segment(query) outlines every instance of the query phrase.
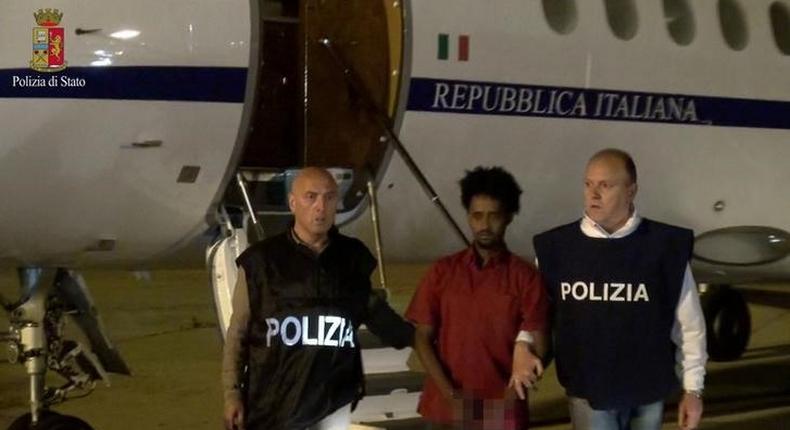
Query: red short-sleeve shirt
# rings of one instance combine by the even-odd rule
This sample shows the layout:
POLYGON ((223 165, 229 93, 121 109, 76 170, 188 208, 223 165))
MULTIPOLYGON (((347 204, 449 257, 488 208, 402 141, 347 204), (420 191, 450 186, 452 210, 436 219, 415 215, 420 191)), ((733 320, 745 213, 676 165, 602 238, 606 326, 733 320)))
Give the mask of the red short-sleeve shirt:
MULTIPOLYGON (((406 317, 415 323, 433 326, 437 334, 436 347, 437 355, 455 388, 479 399, 502 399, 511 372, 514 343, 519 330, 536 331, 546 329, 548 304, 544 285, 539 272, 528 262, 508 252, 501 253, 481 268, 474 247, 440 259, 433 265, 421 282, 406 312, 406 317)), ((429 421, 447 423, 453 420, 452 412, 432 379, 427 377, 418 410, 429 421)))

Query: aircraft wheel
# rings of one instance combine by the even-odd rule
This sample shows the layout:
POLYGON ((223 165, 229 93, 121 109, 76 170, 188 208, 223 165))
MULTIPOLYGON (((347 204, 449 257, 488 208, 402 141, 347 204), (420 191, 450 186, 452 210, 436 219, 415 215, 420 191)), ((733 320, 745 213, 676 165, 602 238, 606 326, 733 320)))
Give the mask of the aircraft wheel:
POLYGON ((82 420, 76 417, 64 415, 49 411, 43 411, 38 422, 35 426, 31 424, 31 414, 28 413, 17 418, 8 428, 8 430, 94 430, 91 426, 82 420))
POLYGON ((709 357, 715 361, 728 361, 737 359, 744 353, 751 334, 751 322, 750 313, 746 302, 742 294, 726 285, 710 286, 708 291, 701 295, 701 302, 705 317, 707 333, 707 345, 709 357))

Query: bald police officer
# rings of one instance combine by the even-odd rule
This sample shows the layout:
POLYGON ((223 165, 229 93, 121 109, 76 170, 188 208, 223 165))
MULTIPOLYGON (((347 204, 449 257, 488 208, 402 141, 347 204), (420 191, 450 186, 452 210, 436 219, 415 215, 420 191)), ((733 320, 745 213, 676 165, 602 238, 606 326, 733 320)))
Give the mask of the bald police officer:
POLYGON ((357 329, 363 322, 388 344, 398 347, 412 345, 414 328, 402 319, 377 294, 371 294, 370 276, 376 265, 375 259, 360 241, 340 234, 334 226, 338 189, 333 177, 324 169, 306 167, 295 179, 289 197, 289 206, 294 216, 294 223, 287 232, 268 238, 251 246, 238 258, 239 276, 233 299, 234 308, 225 345, 223 364, 223 382, 225 393, 225 429, 270 430, 346 430, 352 407, 364 393, 363 373, 357 329))

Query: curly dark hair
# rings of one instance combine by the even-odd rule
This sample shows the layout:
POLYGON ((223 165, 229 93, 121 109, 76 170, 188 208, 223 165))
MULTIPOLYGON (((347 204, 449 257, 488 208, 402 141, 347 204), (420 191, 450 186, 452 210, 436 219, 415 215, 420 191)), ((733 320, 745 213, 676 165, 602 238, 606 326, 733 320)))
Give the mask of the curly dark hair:
POLYGON ((470 171, 466 170, 466 174, 459 182, 461 189, 461 199, 463 207, 468 211, 472 198, 476 195, 485 195, 499 201, 505 211, 510 214, 516 214, 520 209, 520 196, 523 192, 512 175, 501 167, 485 167, 479 166, 470 171))

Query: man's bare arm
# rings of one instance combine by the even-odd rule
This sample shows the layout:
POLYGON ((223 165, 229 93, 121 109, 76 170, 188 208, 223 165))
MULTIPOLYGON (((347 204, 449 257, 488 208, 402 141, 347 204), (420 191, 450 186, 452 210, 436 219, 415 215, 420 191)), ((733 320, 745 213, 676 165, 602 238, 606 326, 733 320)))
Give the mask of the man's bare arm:
POLYGON ((246 356, 248 323, 250 310, 245 271, 240 267, 232 299, 233 311, 227 333, 223 350, 222 371, 222 381, 224 400, 224 422, 226 430, 243 429, 243 421, 244 411, 241 393, 239 386, 244 366, 244 360, 246 356))
POLYGON ((428 375, 434 380, 443 396, 447 399, 453 399, 456 395, 454 387, 439 361, 434 348, 435 332, 434 328, 428 325, 418 324, 415 333, 415 349, 428 375))

